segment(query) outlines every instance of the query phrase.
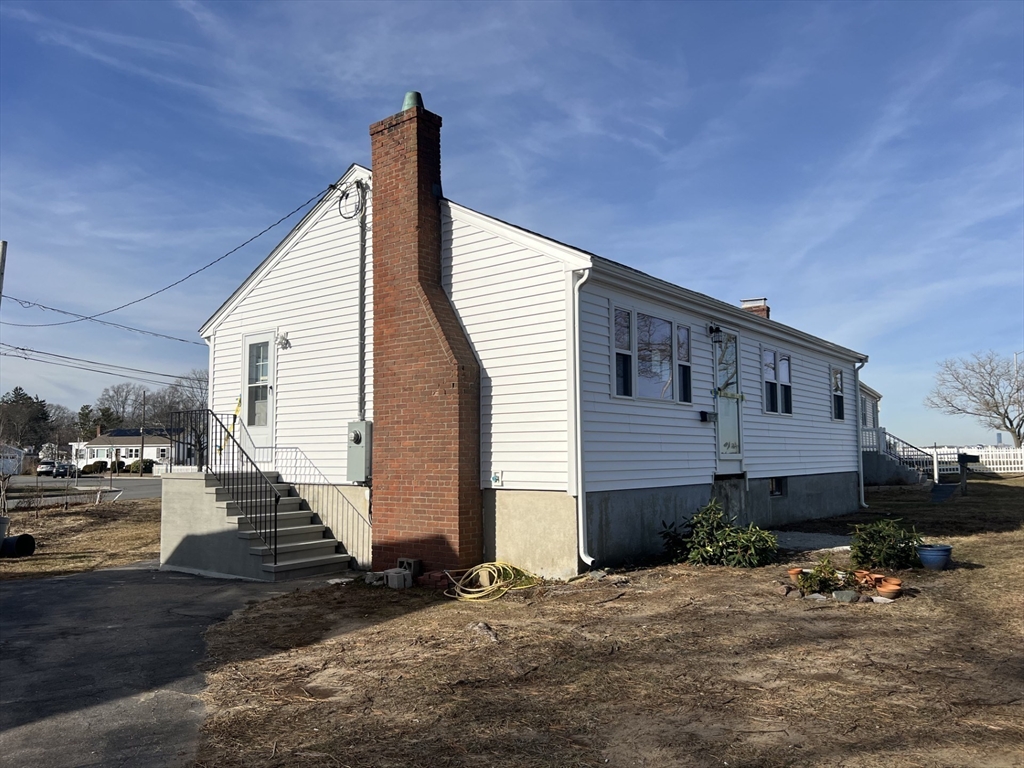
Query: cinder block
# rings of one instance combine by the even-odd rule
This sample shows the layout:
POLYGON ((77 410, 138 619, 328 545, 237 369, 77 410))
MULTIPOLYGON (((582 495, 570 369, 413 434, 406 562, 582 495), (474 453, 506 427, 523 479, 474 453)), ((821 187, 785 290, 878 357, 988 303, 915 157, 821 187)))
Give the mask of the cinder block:
POLYGON ((402 568, 387 569, 383 573, 385 580, 386 586, 393 589, 403 589, 411 587, 412 583, 412 573, 402 568))
POLYGON ((414 578, 420 576, 422 572, 422 562, 420 559, 404 558, 398 558, 397 567, 411 572, 414 578))

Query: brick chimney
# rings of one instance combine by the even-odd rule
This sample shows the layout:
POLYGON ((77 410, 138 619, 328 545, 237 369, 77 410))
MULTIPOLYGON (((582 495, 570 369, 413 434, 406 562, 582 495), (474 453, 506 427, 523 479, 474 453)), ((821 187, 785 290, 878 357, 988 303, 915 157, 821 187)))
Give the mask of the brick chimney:
POLYGON ((752 299, 746 299, 742 300, 740 305, 742 309, 765 319, 770 319, 770 307, 768 306, 766 298, 756 298, 752 299))
POLYGON ((373 178, 373 362, 374 436, 372 489, 374 570, 395 567, 398 557, 422 559, 426 569, 468 568, 482 560, 482 501, 480 486, 480 374, 477 360, 441 282, 441 238, 440 117, 424 109, 419 94, 409 93, 403 111, 370 126, 373 178))

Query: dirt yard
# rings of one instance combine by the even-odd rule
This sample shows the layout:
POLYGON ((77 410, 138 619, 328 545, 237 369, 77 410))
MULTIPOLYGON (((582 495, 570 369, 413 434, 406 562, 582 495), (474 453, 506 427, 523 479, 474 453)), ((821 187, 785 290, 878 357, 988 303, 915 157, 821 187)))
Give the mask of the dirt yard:
MULTIPOLYGON (((956 569, 938 573, 916 570, 901 573, 909 593, 888 605, 819 602, 780 595, 787 564, 752 570, 669 565, 523 590, 491 603, 456 602, 423 590, 394 591, 354 583, 301 592, 253 606, 208 632, 208 714, 197 766, 483 767, 660 766, 1024 766, 1024 564, 1024 481, 972 481, 969 495, 935 505, 923 491, 899 491, 869 496, 872 511, 849 519, 868 520, 889 511, 915 524, 926 540, 953 543, 956 569)), ((849 520, 838 519, 805 528, 849 533, 849 520)), ((812 564, 810 556, 789 563, 812 564)))
POLYGON ((15 510, 10 513, 11 527, 8 536, 30 533, 36 541, 36 551, 30 558, 0 558, 0 579, 29 578, 63 575, 159 558, 160 514, 160 499, 133 501, 121 501, 96 505, 75 505, 66 510, 58 507, 39 510, 15 510))

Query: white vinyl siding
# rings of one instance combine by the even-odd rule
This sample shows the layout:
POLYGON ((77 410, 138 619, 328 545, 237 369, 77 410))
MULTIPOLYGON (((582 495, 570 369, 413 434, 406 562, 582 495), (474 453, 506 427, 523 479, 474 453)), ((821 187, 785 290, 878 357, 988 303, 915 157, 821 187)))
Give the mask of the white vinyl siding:
POLYGON ((670 401, 615 398, 615 373, 611 334, 613 306, 627 306, 693 329, 702 328, 704 324, 691 313, 640 303, 635 298, 620 295, 609 288, 588 283, 581 290, 581 360, 583 420, 584 475, 587 492, 596 491, 709 483, 715 470, 715 434, 713 425, 700 422, 699 410, 713 411, 711 347, 707 334, 690 332, 690 351, 693 406, 670 401))
POLYGON ((831 419, 831 395, 828 382, 830 365, 841 368, 847 380, 853 381, 853 366, 806 350, 786 349, 791 359, 793 414, 784 417, 763 411, 763 386, 757 387, 762 378, 761 340, 748 331, 741 352, 742 374, 747 385, 743 411, 744 467, 750 477, 755 478, 857 471, 857 434, 852 421, 838 422, 831 419))
POLYGON ((523 490, 566 490, 568 486, 568 417, 566 284, 565 263, 481 228, 460 215, 460 209, 452 204, 443 215, 442 280, 481 365, 481 482, 483 487, 500 486, 490 480, 492 473, 501 473, 500 488, 523 490))
MULTIPOLYGON (((716 470, 715 424, 700 422, 700 411, 714 411, 712 346, 706 330, 709 323, 723 321, 682 305, 647 302, 594 279, 583 287, 581 325, 583 397, 584 474, 587 492, 711 483, 716 470), (630 306, 690 327, 692 389, 693 405, 616 397, 612 313, 614 307, 630 306)), ((792 341, 780 346, 778 340, 762 336, 754 327, 739 328, 743 455, 742 468, 752 478, 857 471, 856 431, 850 417, 843 423, 831 419, 830 365, 842 368, 846 382, 853 381, 853 365, 792 341), (793 416, 763 412, 762 347, 783 350, 790 358, 793 416)))
MULTIPOLYGON (((232 415, 242 391, 242 348, 244 335, 265 331, 287 333, 289 347, 275 350, 273 409, 275 445, 300 448, 331 482, 346 482, 346 424, 358 417, 358 313, 359 221, 342 219, 336 201, 322 207, 317 218, 277 258, 218 321, 212 342, 211 406, 216 413, 232 415)), ((372 418, 372 249, 368 237, 366 283, 366 394, 367 418, 372 418)))

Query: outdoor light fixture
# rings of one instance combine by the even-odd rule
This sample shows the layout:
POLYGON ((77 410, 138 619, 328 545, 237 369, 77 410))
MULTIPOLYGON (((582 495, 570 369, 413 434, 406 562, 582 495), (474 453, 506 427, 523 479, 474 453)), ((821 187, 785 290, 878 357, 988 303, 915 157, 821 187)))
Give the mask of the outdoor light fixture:
POLYGON ((722 343, 724 337, 721 327, 713 323, 708 326, 707 331, 713 344, 718 344, 722 343))

